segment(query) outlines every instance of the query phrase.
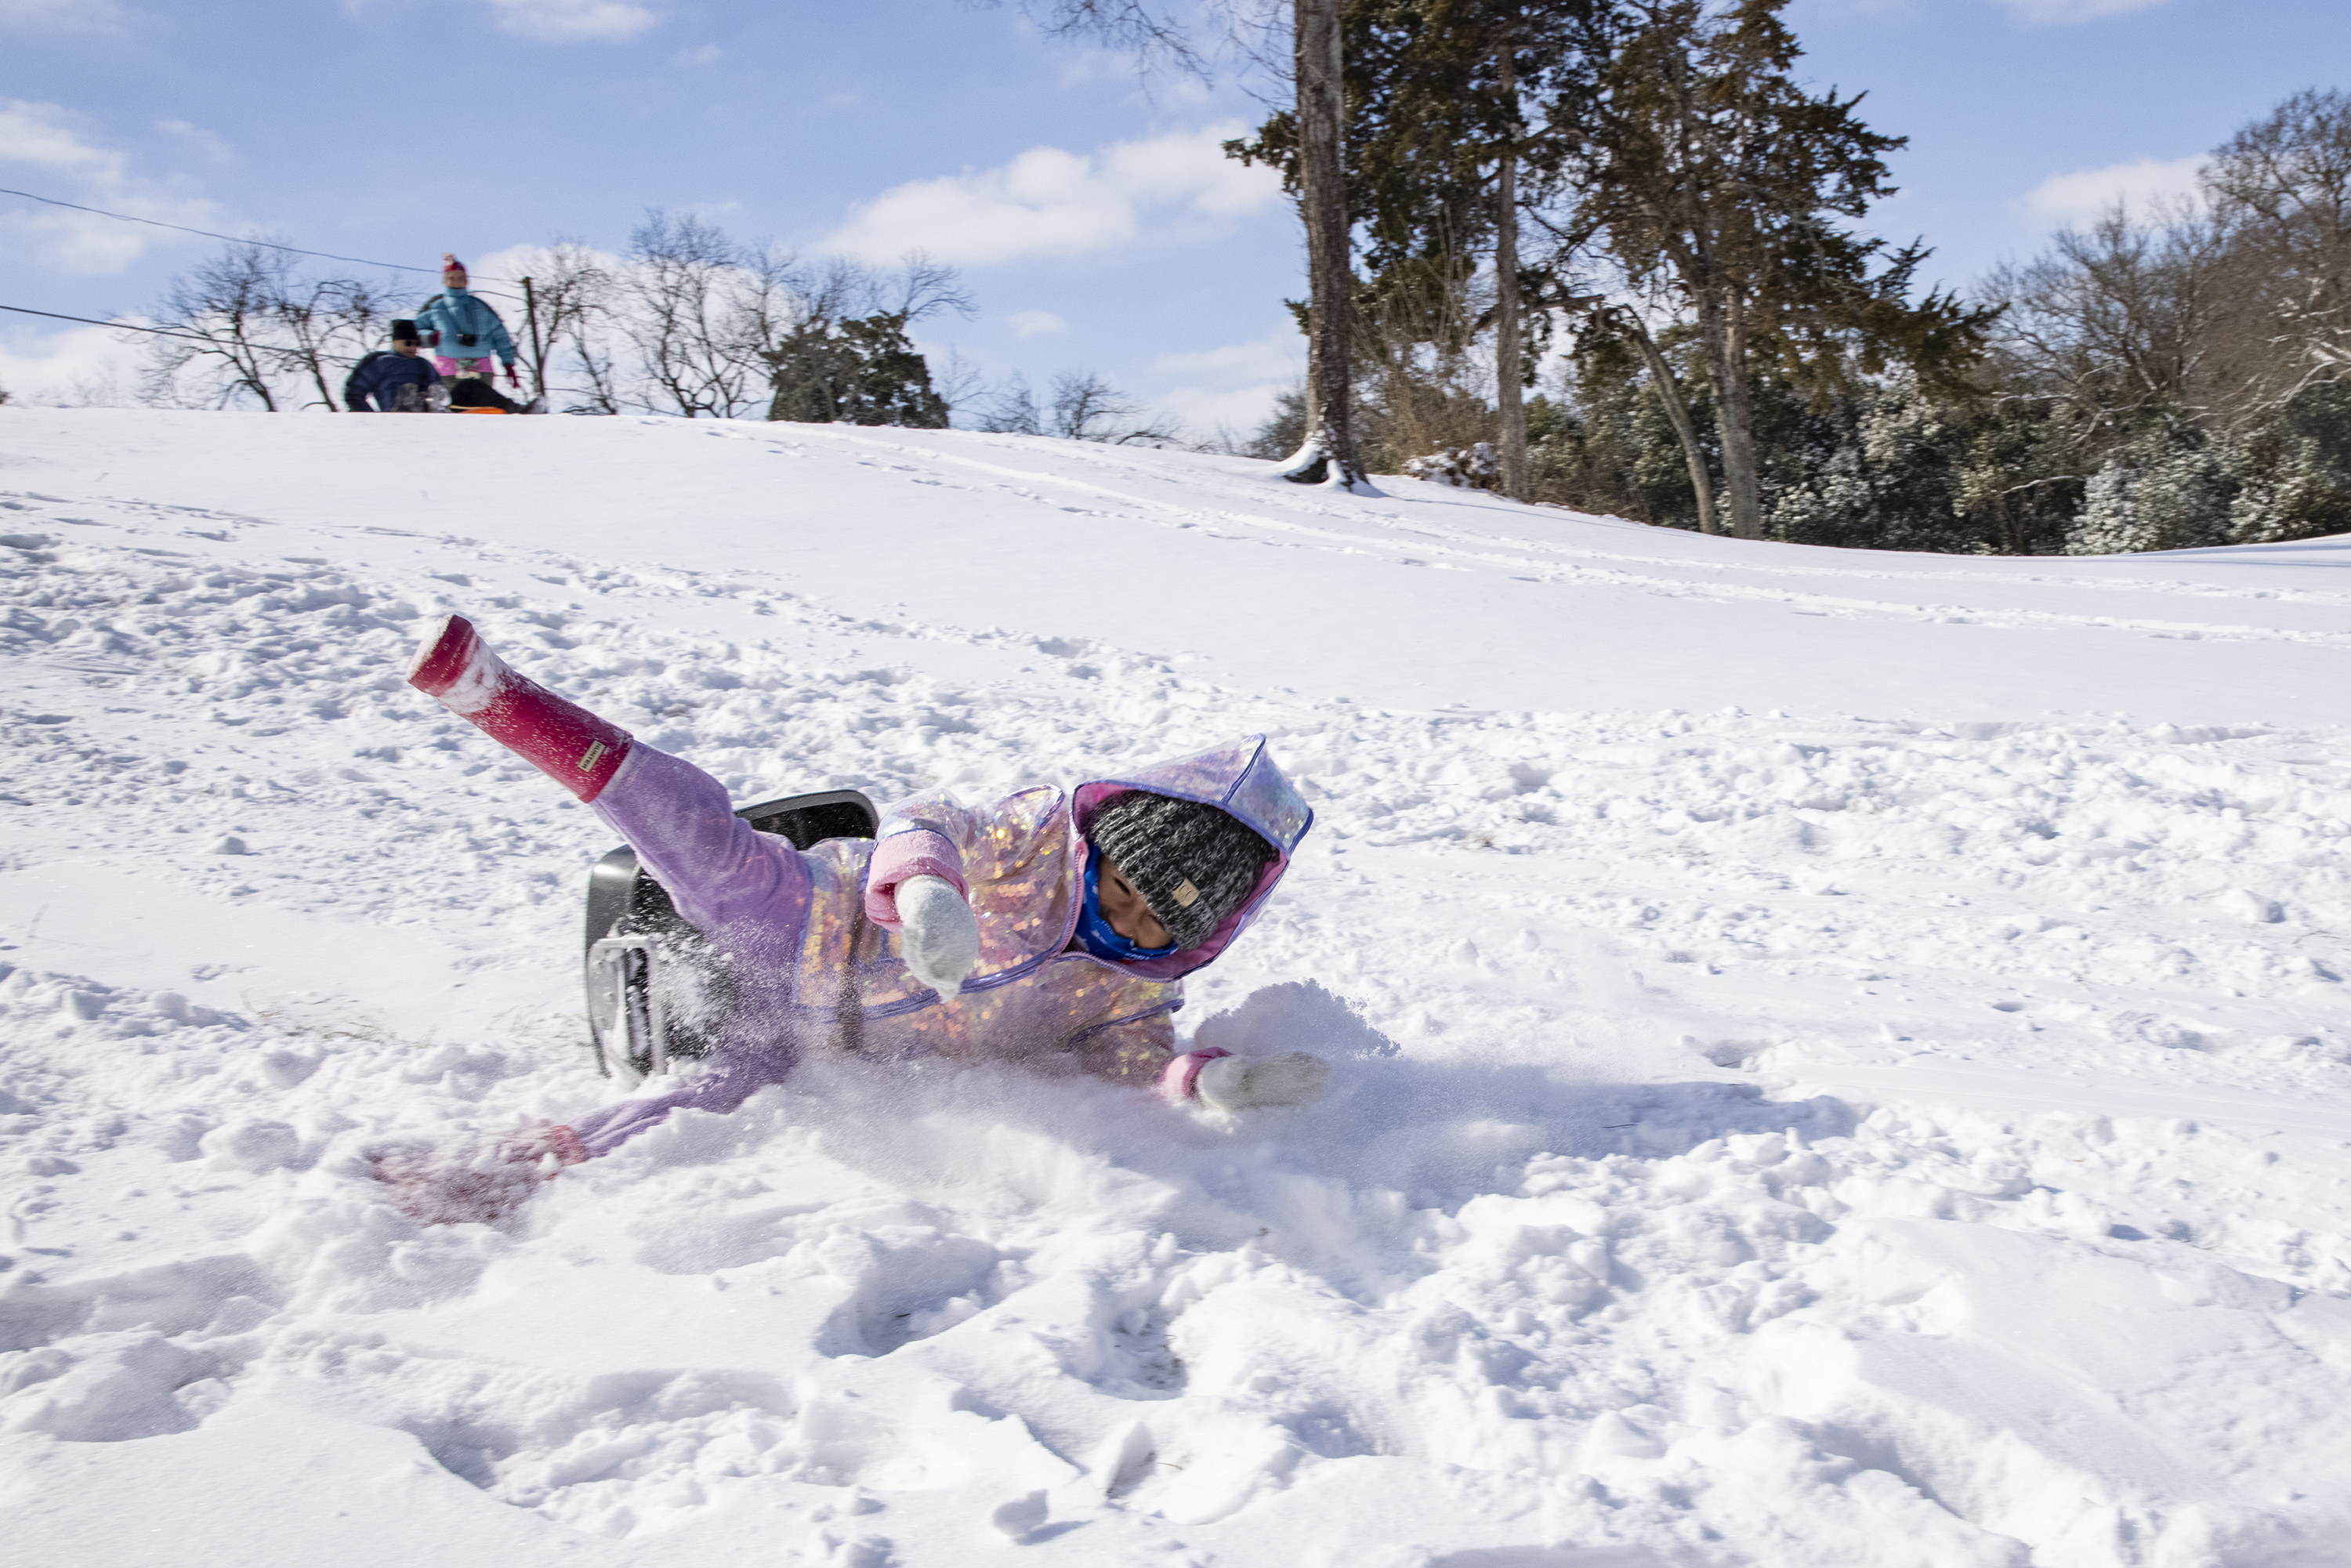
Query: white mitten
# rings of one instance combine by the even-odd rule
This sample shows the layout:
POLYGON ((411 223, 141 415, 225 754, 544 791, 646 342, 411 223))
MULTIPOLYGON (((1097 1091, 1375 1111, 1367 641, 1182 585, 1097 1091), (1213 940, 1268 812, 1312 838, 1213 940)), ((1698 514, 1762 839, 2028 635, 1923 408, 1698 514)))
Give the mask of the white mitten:
POLYGON ((1303 1104, 1317 1097, 1324 1088, 1331 1070, 1325 1061, 1306 1052, 1294 1052, 1279 1058, 1253 1060, 1228 1056, 1211 1060, 1201 1068, 1195 1085, 1197 1096, 1214 1108, 1228 1113, 1250 1109, 1303 1104))
POLYGON ((908 878, 893 891, 897 912, 903 924, 900 934, 903 961, 914 978, 945 997, 957 995, 964 980, 979 963, 977 923, 963 896, 943 878, 923 875, 908 878))

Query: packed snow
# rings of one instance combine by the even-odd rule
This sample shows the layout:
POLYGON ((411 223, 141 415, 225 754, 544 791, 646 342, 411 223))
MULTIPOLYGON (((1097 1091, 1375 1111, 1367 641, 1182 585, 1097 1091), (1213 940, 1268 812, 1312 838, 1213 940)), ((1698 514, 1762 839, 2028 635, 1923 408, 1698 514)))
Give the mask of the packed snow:
POLYGON ((2351 1563, 2351 1024, 2342 1002, 2351 906, 2351 540, 2086 561, 1882 556, 1698 538, 1395 478, 1374 497, 1284 485, 1250 461, 965 434, 640 420, 397 420, 10 409, 0 414, 7 836, 0 882, 0 1538, 24 1564, 1099 1564, 1385 1568, 2351 1563), (590 811, 401 682, 418 632, 452 610, 468 613, 517 667, 716 773, 740 800, 831 788, 988 799, 1263 732, 1319 813, 1296 870, 1249 936, 1192 984, 1185 1033, 1250 1054, 1310 1049, 1337 1065, 1320 1103, 1226 1121, 1109 1085, 995 1068, 820 1060, 727 1118, 691 1113, 549 1184, 517 1226, 418 1228, 381 1202, 360 1151, 385 1139, 486 1140, 625 1093, 592 1071, 579 991, 585 871, 611 841, 590 811))

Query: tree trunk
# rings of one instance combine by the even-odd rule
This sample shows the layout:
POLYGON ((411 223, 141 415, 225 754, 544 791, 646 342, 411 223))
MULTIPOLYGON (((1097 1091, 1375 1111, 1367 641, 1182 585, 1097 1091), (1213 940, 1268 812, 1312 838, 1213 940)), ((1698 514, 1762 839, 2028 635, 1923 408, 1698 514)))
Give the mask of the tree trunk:
POLYGON ((1294 44, 1302 215, 1308 237, 1310 290, 1307 427, 1301 447, 1277 472, 1299 483, 1326 483, 1351 488, 1364 480, 1351 429, 1351 330, 1353 293, 1343 154, 1343 46, 1339 0, 1294 0, 1294 44))
POLYGON ((315 322, 286 323, 297 346, 290 355, 298 370, 308 374, 319 394, 319 400, 329 412, 343 413, 341 402, 335 396, 329 382, 324 345, 314 339, 311 329, 315 322))
MULTIPOLYGON (((1521 381, 1523 353, 1519 291, 1515 135, 1504 144, 1498 172, 1495 268, 1497 284, 1496 356, 1499 489, 1509 499, 1526 501, 1529 486, 1526 420, 1521 381)), ((1516 121, 1517 89, 1512 45, 1507 38, 1499 51, 1499 86, 1513 129, 1516 121)))
POLYGON ((1714 536, 1721 531, 1716 510, 1712 484, 1706 458, 1698 438, 1695 423, 1671 369, 1638 318, 1626 314, 1634 338, 1649 372, 1653 387, 1677 434, 1692 484, 1701 532, 1714 536))
POLYGON ((235 329, 235 347, 229 355, 231 361, 237 369, 244 385, 261 401, 266 412, 278 413, 277 401, 269 386, 257 352, 244 336, 243 327, 240 322, 235 329))
POLYGON ((1752 408, 1748 378, 1744 322, 1738 299, 1728 288, 1709 288, 1699 292, 1698 302, 1702 334, 1706 341, 1713 382, 1712 392, 1722 454, 1730 535, 1752 540, 1762 537, 1759 482, 1754 452, 1752 408))

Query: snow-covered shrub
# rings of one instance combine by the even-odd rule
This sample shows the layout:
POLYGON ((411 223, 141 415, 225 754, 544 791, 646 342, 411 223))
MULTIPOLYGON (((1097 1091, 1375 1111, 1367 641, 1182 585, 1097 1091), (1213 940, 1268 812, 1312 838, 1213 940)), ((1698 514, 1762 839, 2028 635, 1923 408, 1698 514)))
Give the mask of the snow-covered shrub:
POLYGON ((2230 543, 2266 543, 2351 531, 2351 471, 2346 471, 2340 394, 2324 387, 2298 399, 2230 443, 2230 461, 2241 486, 2231 504, 2230 543))
POLYGON ((1490 443, 1479 442, 1465 447, 1447 448, 1437 453, 1406 460, 1402 468, 1410 476, 1462 487, 1489 488, 1499 476, 1499 461, 1490 443))
POLYGON ((2199 548, 2228 542, 2231 524, 2231 504, 2240 487, 2215 448, 2201 444, 2173 445, 2148 439, 2110 455, 2087 481, 2084 507, 2067 536, 2066 554, 2091 555, 2199 548))

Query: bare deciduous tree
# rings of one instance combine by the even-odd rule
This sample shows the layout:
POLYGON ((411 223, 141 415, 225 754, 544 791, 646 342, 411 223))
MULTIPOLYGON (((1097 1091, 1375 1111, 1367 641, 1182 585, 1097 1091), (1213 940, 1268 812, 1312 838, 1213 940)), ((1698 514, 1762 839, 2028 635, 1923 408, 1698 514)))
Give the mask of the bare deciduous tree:
POLYGON ((981 393, 986 384, 985 374, 981 368, 965 358, 960 350, 950 349, 945 362, 934 371, 934 380, 939 394, 950 409, 961 406, 981 393))
POLYGON ((2038 386, 2104 418, 2179 417, 2210 391, 2207 371, 2213 326, 2224 311, 2225 243, 2211 218, 2188 205, 2160 209, 2154 223, 2137 223, 2119 205, 2087 227, 2061 231, 2048 254, 2021 267, 2002 266, 1990 276, 1987 291, 2005 307, 2001 345, 2038 386))
POLYGON ((270 341, 272 308, 287 262, 283 256, 252 245, 234 246, 172 283, 156 311, 161 324, 178 336, 152 339, 141 385, 145 401, 178 406, 186 402, 191 371, 207 405, 222 408, 248 396, 272 413, 278 408, 278 395, 270 383, 277 359, 270 341))
POLYGON ((765 353, 797 324, 798 306, 790 285, 791 259, 772 251, 742 246, 714 226, 690 215, 674 219, 655 211, 632 233, 631 256, 617 290, 626 307, 619 319, 636 352, 646 382, 638 399, 649 411, 688 417, 739 418, 760 407, 769 396, 765 353))
POLYGON ((1049 433, 1061 438, 1116 444, 1167 445, 1178 443, 1181 434, 1171 423, 1158 418, 1145 419, 1144 407, 1091 371, 1058 374, 1054 380, 1050 408, 1049 433))
POLYGON ((141 377, 141 397, 151 402, 225 407, 246 398, 275 413, 298 396, 283 383, 304 379, 317 393, 315 402, 340 413, 339 385, 343 365, 372 347, 387 318, 387 287, 347 278, 314 278, 300 275, 287 252, 248 242, 230 244, 221 254, 172 282, 158 309, 159 323, 173 335, 151 338, 141 377))
POLYGON ((2231 255, 2224 312, 2230 329, 2219 348, 2223 399, 2231 404, 2283 402, 2314 381, 2339 379, 2351 371, 2351 93, 2332 89, 2300 91, 2217 149, 2202 181, 2231 255))
POLYGON ((941 310, 969 314, 973 306, 955 270, 914 253, 893 273, 835 258, 810 268, 778 250, 739 244, 716 226, 691 216, 674 218, 656 212, 636 229, 627 262, 590 312, 615 323, 632 349, 638 384, 616 389, 613 369, 576 333, 582 366, 601 398, 687 417, 739 417, 923 425, 944 423, 947 411, 904 333, 911 323, 941 310))
POLYGON ((1110 444, 1174 445, 1182 443, 1182 434, 1174 423, 1160 416, 1146 417, 1143 406, 1092 371, 1057 373, 1042 409, 1025 375, 1017 372, 993 390, 975 423, 982 432, 1052 436, 1110 444))
POLYGON ((1032 390, 1024 374, 1015 372, 1007 382, 993 389, 976 421, 976 428, 986 433, 1037 435, 1044 434, 1044 424, 1032 390))
POLYGON ((280 367, 308 380, 318 393, 317 402, 331 411, 342 412, 340 394, 345 369, 376 345, 391 318, 384 289, 356 279, 301 279, 288 270, 282 274, 272 310, 278 331, 280 367))
POLYGON ((620 409, 611 352, 597 348, 597 330, 607 322, 614 287, 613 275, 598 254, 578 240, 560 238, 528 261, 526 331, 536 396, 547 396, 549 367, 567 345, 588 386, 580 391, 586 402, 574 406, 580 411, 611 414, 620 409))

